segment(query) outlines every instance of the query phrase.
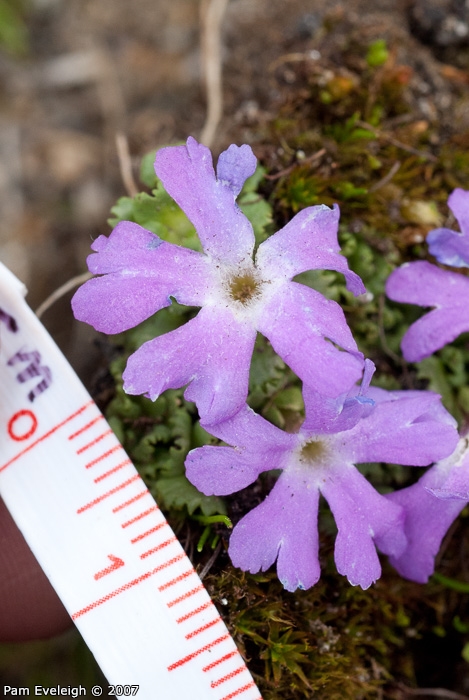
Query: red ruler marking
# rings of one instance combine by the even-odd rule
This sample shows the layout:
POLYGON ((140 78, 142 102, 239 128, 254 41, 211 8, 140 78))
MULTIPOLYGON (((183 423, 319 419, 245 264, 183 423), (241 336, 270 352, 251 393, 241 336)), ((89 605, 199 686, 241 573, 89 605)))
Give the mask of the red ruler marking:
POLYGON ((198 649, 194 652, 179 660, 167 667, 168 671, 171 671, 181 667, 183 665, 199 655, 205 651, 207 651, 220 643, 231 639, 230 634, 226 634, 198 649))
POLYGON ((198 614, 202 612, 208 608, 214 606, 213 602, 210 599, 210 601, 202 605, 181 617, 175 621, 179 624, 183 622, 197 614, 198 614))
POLYGON ((108 477, 115 473, 125 466, 131 465, 132 463, 130 459, 127 459, 122 462, 108 471, 104 473, 98 477, 94 479, 94 483, 98 483, 108 477))
POLYGON ((177 537, 175 536, 155 547, 150 550, 147 551, 140 555, 140 558, 143 559, 155 553, 156 553, 167 546, 177 541, 177 537))
POLYGON ((159 510, 159 507, 155 504, 154 506, 136 516, 130 520, 122 524, 121 525, 122 528, 125 528, 154 512, 159 510))
POLYGON ((111 512, 115 513, 129 506, 135 502, 143 497, 150 495, 149 489, 146 488, 143 492, 141 492, 130 499, 113 508, 111 512))
POLYGON ((77 514, 81 514, 81 513, 98 504, 107 498, 113 495, 124 488, 125 488, 134 482, 141 479, 138 473, 131 478, 98 497, 92 501, 77 510, 77 514))
MULTIPOLYGON (((254 681, 250 682, 250 683, 223 697, 221 700, 231 700, 235 697, 249 690, 254 687, 255 687, 255 685, 254 681)), ((262 700, 261 696, 256 700, 262 700)))
POLYGON ((71 617, 74 620, 87 613, 113 598, 135 586, 154 575, 163 569, 173 565, 187 556, 183 551, 182 553, 170 560, 153 569, 123 585, 99 599, 91 603, 77 612, 72 614, 71 617))
POLYGON ((201 669, 205 672, 207 672, 221 663, 223 663, 228 660, 238 655, 239 652, 236 650, 225 655, 219 659, 206 666, 201 669))
POLYGON ((101 570, 94 575, 94 579, 97 580, 107 575, 120 567, 125 565, 125 562, 121 559, 112 554, 108 555, 108 557, 111 561, 111 565, 101 570))
POLYGON ((57 424, 43 435, 37 439, 18 453, 7 462, 0 467, 0 472, 5 469, 41 442, 48 438, 58 430, 86 410, 90 406, 95 403, 91 400, 79 409, 69 416, 57 424))
POLYGON ((181 602, 203 590, 204 590, 204 585, 202 584, 189 591, 174 600, 167 603, 167 607, 171 607, 181 602))
POLYGON ((191 569, 175 578, 160 586, 159 586, 158 590, 161 592, 174 585, 182 581, 186 578, 197 573, 194 568, 191 568, 191 569))
POLYGON ((229 680, 230 680, 237 675, 248 670, 246 666, 244 665, 240 667, 231 672, 225 676, 221 678, 216 681, 212 681, 211 683, 211 687, 214 688, 229 680))
POLYGON ((109 435, 114 433, 111 429, 110 429, 95 438, 90 442, 80 448, 76 451, 76 454, 79 455, 86 451, 109 435))
POLYGON ((190 639, 205 631, 210 628, 219 623, 222 622, 221 618, 219 615, 217 618, 190 633, 188 633, 185 637, 186 639, 190 639))
POLYGON ((104 420, 104 415, 101 414, 95 418, 84 426, 68 437, 69 440, 72 440, 83 433, 95 424, 101 420, 104 420))
POLYGON ((122 450, 123 452, 123 449, 119 442, 112 448, 105 452, 101 455, 95 459, 85 465, 85 468, 88 469, 92 467, 96 464, 107 458, 109 456, 117 451, 122 450))
POLYGON ((168 526, 168 524, 165 520, 149 530, 141 534, 130 540, 132 544, 134 544, 139 541, 152 534, 164 527, 168 526))

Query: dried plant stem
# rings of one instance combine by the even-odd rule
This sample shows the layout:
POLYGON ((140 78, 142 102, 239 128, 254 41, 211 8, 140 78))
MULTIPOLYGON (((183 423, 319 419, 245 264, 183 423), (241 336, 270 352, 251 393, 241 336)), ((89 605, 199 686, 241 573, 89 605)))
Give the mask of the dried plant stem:
POLYGON ((327 153, 326 149, 322 148, 313 154, 300 160, 298 160, 290 166, 276 173, 271 175, 267 174, 264 177, 269 180, 275 180, 286 175, 290 174, 296 167, 303 166, 307 164, 311 164, 320 158, 327 153))
POLYGON ((427 160, 435 162, 438 160, 434 155, 426 151, 422 151, 406 144, 394 138, 364 121, 360 120, 357 120, 356 125, 361 128, 371 132, 378 139, 384 140, 398 148, 427 160))
POLYGON ((127 137, 126 137, 124 133, 118 131, 115 136, 117 152, 119 163, 121 176, 126 190, 129 197, 135 197, 139 192, 133 176, 131 160, 127 137))
POLYGON ((51 307, 54 303, 68 292, 85 282, 92 277, 91 273, 87 272, 72 278, 58 288, 48 297, 40 305, 36 310, 36 315, 39 319, 43 315, 45 311, 51 307))
POLYGON ((397 173, 401 166, 401 161, 396 161, 391 168, 387 174, 375 184, 369 188, 369 192, 375 192, 390 182, 396 173, 397 173))
POLYGON ((200 138, 201 143, 208 147, 212 145, 218 125, 222 116, 223 106, 222 81, 222 67, 221 24, 229 0, 203 0, 201 6, 201 31, 202 61, 207 103, 207 117, 200 138))
POLYGON ((468 696, 442 688, 418 688, 414 689, 406 686, 400 683, 398 687, 408 696, 414 696, 416 697, 421 696, 442 698, 446 700, 468 700, 468 696))
POLYGON ((202 570, 199 573, 199 577, 202 581, 208 573, 215 562, 217 558, 220 553, 222 545, 220 541, 210 558, 206 563, 202 570))

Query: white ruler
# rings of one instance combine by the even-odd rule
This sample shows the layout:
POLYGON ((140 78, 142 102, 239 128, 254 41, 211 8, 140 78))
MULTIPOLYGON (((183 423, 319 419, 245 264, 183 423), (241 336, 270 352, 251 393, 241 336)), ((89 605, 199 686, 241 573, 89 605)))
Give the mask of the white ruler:
POLYGON ((177 539, 115 435, 62 354, 24 300, 24 286, 0 262, 0 493, 29 545, 98 662, 109 683, 127 690, 141 700, 261 700, 260 694, 223 621, 177 539))

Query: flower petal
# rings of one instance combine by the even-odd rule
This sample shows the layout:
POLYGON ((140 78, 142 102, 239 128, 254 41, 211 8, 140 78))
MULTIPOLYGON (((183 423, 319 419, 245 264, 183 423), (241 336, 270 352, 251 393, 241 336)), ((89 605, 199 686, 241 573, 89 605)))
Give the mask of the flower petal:
POLYGON ((390 562, 399 573, 406 578, 421 583, 426 583, 435 570, 435 559, 443 539, 450 526, 464 507, 466 503, 460 500, 447 500, 443 501, 430 493, 430 489, 438 488, 441 481, 441 475, 437 464, 425 473, 418 482, 407 488, 396 491, 385 496, 387 500, 404 508, 406 516, 405 521, 405 531, 408 543, 402 554, 390 556, 390 562))
MULTIPOLYGON (((235 447, 255 453, 269 451, 269 449, 291 450, 296 446, 297 440, 294 434, 284 432, 256 413, 245 404, 233 417, 215 425, 210 425, 209 429, 214 436, 235 447)), ((270 469, 279 468, 271 466, 270 469)))
POLYGON ((174 296, 179 303, 189 305, 201 305, 210 289, 210 271, 208 259, 201 254, 163 241, 156 235, 131 222, 120 222, 109 237, 101 236, 91 246, 96 252, 88 257, 89 271, 104 276, 91 279, 78 289, 72 300, 72 306, 75 317, 90 324, 99 331, 114 334, 135 326, 162 308, 171 305, 170 296, 174 296))
POLYGON ((460 188, 456 188, 450 195, 448 199, 448 205, 458 222, 464 236, 469 235, 469 192, 460 188))
POLYGON ((303 386, 303 396, 305 407, 305 420, 301 428, 301 432, 307 432, 323 434, 328 434, 346 431, 351 429, 361 420, 369 415, 374 409, 375 401, 367 396, 370 381, 375 369, 374 363, 366 358, 361 388, 355 387, 335 399, 326 397, 306 385, 303 386))
POLYGON ((344 452, 350 460, 356 463, 382 461, 407 465, 424 466, 447 456, 453 451, 458 441, 455 419, 442 406, 439 395, 427 391, 397 392, 387 392, 370 389, 368 395, 376 401, 376 406, 370 415, 359 423, 345 435, 344 452))
POLYGON ((190 451, 186 460, 186 473, 189 480, 201 491, 207 495, 226 495, 244 488, 256 480, 260 473, 273 469, 282 469, 292 449, 296 446, 297 436, 278 429, 245 405, 230 419, 209 427, 210 432, 215 436, 233 445, 236 449, 229 447, 207 446, 190 451))
POLYGON ((314 487, 308 489, 295 477, 284 472, 279 478, 273 490, 262 503, 246 515, 235 527, 230 539, 229 553, 234 565, 244 570, 254 573, 267 570, 277 559, 277 571, 280 581, 287 590, 308 589, 318 581, 320 574, 318 554, 318 538, 317 521, 319 493, 314 487))
POLYGON ((402 338, 401 347, 404 357, 409 362, 418 362, 432 354, 457 338, 461 333, 469 331, 469 307, 466 300, 464 307, 460 304, 451 308, 436 309, 428 313, 411 325, 402 338))
POLYGON ((454 215, 458 221, 461 229, 461 233, 445 228, 441 228, 430 231, 426 239, 431 254, 441 263, 457 267, 469 267, 469 192, 461 189, 457 187, 452 193, 448 199, 448 204, 454 215))
POLYGON ((386 283, 386 294, 392 300, 404 303, 414 304, 424 307, 446 307, 461 304, 461 296, 466 298, 469 291, 469 280, 461 274, 442 269, 425 261, 415 261, 417 262, 406 263, 392 272, 386 283))
POLYGON ((469 267, 469 238, 458 232, 445 228, 438 228, 429 232, 426 238, 426 241, 429 247, 429 251, 440 263, 456 267, 469 267))
POLYGON ((258 267, 268 276, 282 277, 290 279, 304 271, 319 269, 335 270, 342 273, 346 279, 347 288, 356 295, 362 294, 366 291, 360 277, 349 269, 347 259, 341 255, 337 237, 339 216, 339 209, 336 204, 332 209, 324 205, 317 205, 306 209, 297 214, 286 226, 260 245, 256 257, 258 267))
POLYGON ((249 367, 255 340, 255 331, 250 325, 237 321, 230 311, 212 307, 204 307, 195 318, 179 328, 145 343, 130 357, 123 375, 125 391, 130 394, 144 394, 154 400, 167 388, 178 388, 190 383, 185 393, 187 400, 195 402, 205 425, 227 419, 236 413, 245 402, 248 390, 249 367))
POLYGON ((404 514, 401 508, 387 502, 356 469, 353 465, 345 465, 334 468, 329 467, 321 491, 328 502, 335 519, 338 529, 335 547, 335 560, 338 572, 346 576, 351 585, 359 585, 365 590, 381 576, 381 567, 376 550, 375 543, 386 553, 399 554, 407 544, 403 529, 404 514))
POLYGON ((254 245, 254 234, 251 224, 236 204, 234 191, 239 186, 242 176, 246 176, 251 167, 252 161, 246 150, 231 151, 229 156, 222 157, 221 171, 223 180, 216 180, 210 150, 190 137, 185 146, 161 148, 156 155, 155 170, 167 191, 184 211, 195 227, 205 252, 212 257, 226 264, 236 265, 251 258, 254 245), (233 169, 230 176, 229 160, 231 159, 233 169))
POLYGON ((426 484, 425 488, 429 490, 434 496, 445 500, 449 499, 462 500, 469 503, 469 454, 468 441, 467 436, 461 439, 454 453, 436 465, 438 472, 438 482, 432 485, 426 484))
POLYGON ((234 448, 221 446, 205 446, 190 451, 185 461, 186 475, 190 482, 200 491, 206 495, 228 495, 243 489, 253 483, 258 477, 261 472, 274 468, 270 459, 267 464, 265 452, 256 456, 235 450, 234 448), (261 458, 257 462, 256 457, 261 458))
POLYGON ((408 361, 417 362, 431 354, 456 338, 460 333, 469 330, 469 307, 466 300, 469 294, 469 279, 460 274, 441 269, 425 261, 419 261, 403 265, 392 273, 386 282, 386 292, 389 298, 400 302, 416 304, 420 306, 435 306, 435 309, 421 318, 408 329, 403 338, 401 345, 404 356, 408 361))
POLYGON ((338 304, 325 298, 317 292, 305 286, 291 282, 282 285, 274 292, 264 308, 258 323, 258 330, 270 340, 274 349, 299 377, 318 392, 330 397, 336 397, 347 391, 361 376, 363 365, 363 356, 359 351, 348 327, 342 310, 338 304), (342 352, 324 338, 329 339, 349 352, 342 352))
POLYGON ((217 165, 217 180, 222 184, 228 186, 236 197, 240 192, 243 187, 245 182, 256 170, 257 160, 250 146, 246 145, 238 146, 231 144, 228 149, 220 154, 217 165))

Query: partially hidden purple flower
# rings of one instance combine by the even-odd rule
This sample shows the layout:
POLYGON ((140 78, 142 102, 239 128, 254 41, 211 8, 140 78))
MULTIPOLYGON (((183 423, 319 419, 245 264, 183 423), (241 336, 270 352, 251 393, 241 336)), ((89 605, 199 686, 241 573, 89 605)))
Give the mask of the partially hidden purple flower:
POLYGON ((245 181, 255 170, 256 159, 250 147, 232 145, 220 155, 215 174, 209 149, 189 138, 186 145, 161 149, 156 155, 155 170, 168 192, 183 209, 197 230, 204 254, 163 241, 156 235, 131 222, 120 222, 109 237, 101 236, 94 241, 88 263, 90 271, 101 276, 92 279, 78 290, 72 301, 75 317, 106 333, 118 333, 136 325, 171 303, 171 297, 181 304, 202 307, 197 316, 177 329, 147 342, 130 357, 123 376, 126 393, 144 394, 155 400, 164 390, 189 385, 184 396, 195 402, 206 423, 213 423, 233 416, 246 401, 251 356, 257 331, 267 337, 275 350, 300 378, 327 396, 338 396, 344 384, 352 386, 360 376, 363 368, 363 356, 358 350, 339 305, 310 288, 292 281, 293 277, 306 270, 329 269, 341 272, 345 277, 348 289, 358 295, 365 291, 360 278, 348 268, 347 260, 340 255, 337 237, 339 207, 314 206, 301 211, 282 229, 259 246, 254 264, 252 259, 255 241, 252 226, 235 201, 245 181))
POLYGON ((390 562, 402 576, 419 583, 426 583, 435 570, 435 559, 444 536, 455 519, 469 501, 469 442, 467 438, 461 438, 453 454, 434 465, 413 485, 386 495, 387 500, 403 507, 406 515, 404 529, 407 539, 407 545, 401 553, 390 557, 390 562))
POLYGON ((426 239, 430 252, 440 263, 455 267, 469 267, 469 191, 458 188, 451 193, 448 199, 448 205, 458 222, 462 232, 458 232, 445 228, 439 228, 429 232, 426 239))
POLYGON ((469 279, 461 274, 440 268, 425 261, 417 261, 405 264, 391 273, 386 284, 386 293, 389 298, 395 301, 434 308, 409 327, 402 339, 401 346, 405 359, 410 362, 417 362, 430 355, 452 341, 462 333, 469 330, 469 279))
POLYGON ((380 577, 381 569, 376 547, 390 556, 399 557, 407 545, 403 527, 404 511, 401 506, 379 494, 356 468, 357 463, 383 461, 408 465, 424 466, 447 455, 453 450, 458 438, 454 420, 442 406, 438 395, 425 391, 389 392, 367 386, 375 366, 367 360, 362 389, 335 399, 327 399, 304 386, 305 419, 298 433, 287 433, 275 427, 246 406, 233 418, 209 428, 211 433, 231 446, 205 446, 191 451, 186 460, 186 474, 190 481, 206 495, 227 495, 249 486, 265 471, 279 469, 281 473, 272 490, 263 502, 242 518, 235 527, 230 539, 229 553, 234 565, 254 573, 268 569, 276 560, 279 579, 287 590, 306 589, 315 584, 320 577, 318 530, 318 506, 320 493, 327 499, 338 528, 335 546, 335 560, 338 571, 347 577, 350 583, 365 589, 380 577))

